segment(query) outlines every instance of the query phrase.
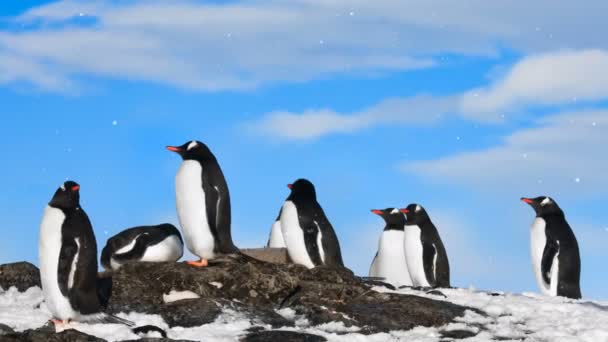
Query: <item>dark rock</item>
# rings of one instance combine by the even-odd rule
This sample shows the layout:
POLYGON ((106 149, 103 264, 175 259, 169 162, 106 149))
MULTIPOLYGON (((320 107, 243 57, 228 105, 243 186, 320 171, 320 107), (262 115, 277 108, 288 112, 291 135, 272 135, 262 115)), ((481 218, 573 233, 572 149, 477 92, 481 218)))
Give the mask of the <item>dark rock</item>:
POLYGON ((286 248, 259 248, 255 249, 241 249, 241 253, 258 260, 278 264, 286 264, 291 263, 291 259, 290 259, 286 248))
POLYGON ((477 336, 478 333, 468 330, 450 330, 446 331, 440 331, 442 338, 447 338, 453 340, 464 339, 472 337, 477 336))
POLYGON ((147 326, 142 326, 132 329, 132 332, 136 334, 137 335, 142 336, 154 333, 156 333, 160 334, 162 338, 167 338, 167 336, 166 332, 162 329, 158 327, 151 325, 145 325, 147 326))
POLYGON ((40 277, 38 268, 32 264, 27 262, 20 262, 8 264, 0 265, 0 287, 6 290, 14 286, 21 292, 26 291, 28 288, 36 286, 41 287, 40 277))
POLYGON ((265 342, 270 341, 293 342, 321 342, 328 341, 324 337, 316 335, 295 332, 289 331, 284 331, 276 330, 274 331, 264 331, 251 333, 240 339, 241 342, 265 342))
POLYGON ((5 335, 1 337, 1 342, 78 342, 105 342, 105 340, 86 334, 76 330, 67 330, 60 333, 55 333, 53 329, 42 328, 41 329, 31 330, 27 330, 21 333, 16 333, 5 335))
POLYGON ((14 330, 10 327, 4 324, 1 324, 0 322, 0 336, 6 335, 9 334, 14 333, 14 330))
POLYGON ((166 338, 143 338, 141 339, 134 340, 130 340, 120 341, 123 342, 195 342, 197 341, 187 340, 181 340, 183 339, 177 340, 166 338))
POLYGON ((112 294, 107 309, 112 313, 135 311, 162 315, 170 326, 197 326, 214 321, 224 308, 230 308, 247 315, 254 325, 271 325, 275 328, 293 326, 293 322, 278 315, 274 310, 289 307, 315 325, 337 321, 348 327, 356 326, 361 328, 361 333, 367 334, 397 330, 407 330, 417 326, 442 326, 451 322, 469 308, 449 303, 411 295, 390 294, 377 292, 346 268, 319 267, 309 270, 300 265, 266 263, 241 254, 214 260, 209 267, 195 268, 183 263, 147 263, 127 264, 109 275, 113 281, 112 294), (173 291, 190 291, 201 297, 167 304, 163 303, 163 295, 173 291))
POLYGON ((447 296, 445 294, 438 290, 429 290, 431 291, 427 291, 426 294, 431 295, 441 296, 442 297, 447 298, 447 296))

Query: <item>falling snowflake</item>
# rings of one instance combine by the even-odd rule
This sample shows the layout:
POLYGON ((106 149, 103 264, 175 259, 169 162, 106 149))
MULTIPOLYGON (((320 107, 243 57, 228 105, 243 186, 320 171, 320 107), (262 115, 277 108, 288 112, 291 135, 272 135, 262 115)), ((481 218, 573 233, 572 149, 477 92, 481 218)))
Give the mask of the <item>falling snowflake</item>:
POLYGON ((112 123, 113 126, 117 126, 118 125, 118 121, 116 120, 115 119, 112 123))
POLYGON ((577 183, 580 183, 581 179, 577 177, 578 178, 576 178, 573 180, 577 183))
POLYGON ((355 13, 352 11, 350 12, 349 13, 350 16, 354 16, 355 13))

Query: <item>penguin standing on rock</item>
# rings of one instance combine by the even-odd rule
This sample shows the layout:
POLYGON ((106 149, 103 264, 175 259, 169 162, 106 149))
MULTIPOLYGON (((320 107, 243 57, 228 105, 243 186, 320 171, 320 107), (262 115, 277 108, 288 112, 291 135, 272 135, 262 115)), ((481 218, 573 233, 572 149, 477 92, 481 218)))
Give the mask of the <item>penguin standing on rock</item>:
POLYGON ((101 262, 103 267, 108 270, 116 270, 121 267, 124 263, 132 261, 141 262, 175 262, 181 258, 183 254, 183 242, 180 234, 176 227, 170 224, 162 224, 157 226, 144 226, 127 229, 110 238, 103 249, 101 255, 101 262))
POLYGON ((281 228, 281 223, 280 219, 281 215, 281 210, 271 228, 271 231, 269 239, 267 244, 267 248, 284 248, 286 247, 281 228))
POLYGON ((72 181, 67 181, 57 190, 45 210, 40 227, 39 252, 39 259, 41 282, 47 308, 52 314, 55 325, 64 324, 72 320, 95 323, 117 323, 129 325, 134 323, 102 312, 97 289, 97 249, 95 237, 89 218, 79 204, 80 186, 72 181))
POLYGON ((372 213, 380 216, 385 220, 386 224, 380 238, 378 251, 372 263, 369 274, 370 277, 377 277, 384 278, 386 282, 398 286, 410 286, 413 284, 409 274, 404 247, 404 228, 406 223, 404 215, 396 208, 389 208, 382 210, 372 210, 372 213))
POLYGON ((531 227, 531 255, 534 273, 539 287, 542 293, 552 296, 562 296, 577 299, 581 299, 580 280, 580 274, 581 270, 579 250, 576 238, 570 226, 566 220, 564 213, 554 200, 549 197, 542 196, 535 198, 522 198, 522 201, 530 205, 536 211, 536 217, 531 227))
POLYGON ((281 228, 290 259, 295 263, 311 268, 322 265, 333 266, 343 266, 339 242, 333 228, 316 198, 316 192, 313 184, 305 179, 299 179, 295 183, 287 185, 292 191, 282 207, 280 218, 281 228))
POLYGON ((186 245, 191 252, 199 257, 200 261, 187 261, 188 264, 197 267, 207 267, 209 259, 213 259, 219 254, 231 254, 240 252, 233 243, 231 233, 231 212, 230 197, 227 184, 222 171, 215 156, 205 144, 199 141, 190 141, 181 146, 167 146, 168 150, 179 154, 183 160, 175 179, 177 212, 186 245))
POLYGON ((426 211, 423 207, 417 204, 411 204, 406 208, 400 211, 405 214, 406 222, 404 244, 408 269, 414 286, 431 287, 450 287, 450 274, 448 258, 444 246, 437 230, 426 211))

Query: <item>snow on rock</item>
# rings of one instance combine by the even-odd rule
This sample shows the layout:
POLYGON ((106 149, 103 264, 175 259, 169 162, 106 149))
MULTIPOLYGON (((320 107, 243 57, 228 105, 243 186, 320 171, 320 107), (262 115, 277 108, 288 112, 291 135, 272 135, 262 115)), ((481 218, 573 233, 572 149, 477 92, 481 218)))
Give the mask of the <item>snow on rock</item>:
POLYGON ((172 290, 169 294, 163 294, 163 302, 166 303, 176 302, 176 301, 188 299, 196 299, 201 297, 190 291, 176 291, 172 290))

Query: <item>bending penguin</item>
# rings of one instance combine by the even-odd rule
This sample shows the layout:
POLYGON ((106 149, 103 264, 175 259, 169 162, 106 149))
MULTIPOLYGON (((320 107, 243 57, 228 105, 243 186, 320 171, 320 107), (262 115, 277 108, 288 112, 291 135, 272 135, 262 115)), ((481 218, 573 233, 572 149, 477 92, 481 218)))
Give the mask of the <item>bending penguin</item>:
POLYGON ((155 226, 144 226, 127 229, 110 238, 103 249, 101 255, 101 263, 104 268, 108 270, 117 270, 124 264, 131 261, 140 262, 175 262, 181 258, 183 254, 183 241, 181 235, 175 226, 168 224, 163 224, 155 226))
POLYGON ((581 298, 580 279, 581 265, 578 244, 575 236, 565 217, 564 213, 553 199, 543 196, 535 198, 522 198, 522 201, 530 205, 536 211, 536 217, 531 226, 531 255, 533 267, 537 282, 542 293, 552 296, 562 296, 577 299, 581 298))
POLYGON ((200 261, 187 261, 191 266, 204 267, 208 265, 208 260, 214 258, 219 254, 230 254, 239 252, 238 248, 233 244, 231 233, 231 212, 230 197, 227 184, 222 171, 215 156, 205 144, 199 141, 190 141, 181 146, 167 146, 168 150, 179 154, 183 160, 175 178, 176 204, 178 217, 182 230, 187 248, 195 255, 199 257, 200 261))
POLYGON ((281 228, 281 223, 280 219, 282 210, 281 210, 271 228, 271 231, 269 239, 267 243, 267 248, 286 248, 286 246, 281 228))
POLYGON ((423 207, 417 204, 411 204, 406 208, 400 211, 405 214, 406 221, 404 245, 408 269, 414 286, 429 287, 450 287, 450 274, 448 258, 444 246, 437 230, 426 211, 423 207))
POLYGON ((40 227, 39 252, 39 258, 41 282, 46 304, 53 316, 53 322, 57 325, 66 323, 71 320, 101 323, 119 323, 129 325, 134 323, 102 312, 97 289, 97 248, 94 233, 88 217, 79 204, 79 185, 72 181, 67 181, 57 190, 45 210, 40 227))
POLYGON ((316 192, 313 184, 305 179, 298 179, 295 183, 287 185, 291 189, 291 193, 284 203, 280 216, 281 228, 290 259, 297 264, 301 264, 309 268, 313 268, 320 265, 337 266, 343 266, 339 242, 333 228, 316 198, 316 192))
POLYGON ((380 277, 385 278, 385 282, 398 286, 409 286, 413 285, 408 269, 404 247, 404 229, 406 222, 404 215, 396 208, 389 208, 382 210, 372 210, 372 213, 380 216, 385 220, 386 224, 380 238, 379 243, 378 250, 370 268, 369 277, 380 277))

